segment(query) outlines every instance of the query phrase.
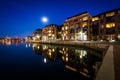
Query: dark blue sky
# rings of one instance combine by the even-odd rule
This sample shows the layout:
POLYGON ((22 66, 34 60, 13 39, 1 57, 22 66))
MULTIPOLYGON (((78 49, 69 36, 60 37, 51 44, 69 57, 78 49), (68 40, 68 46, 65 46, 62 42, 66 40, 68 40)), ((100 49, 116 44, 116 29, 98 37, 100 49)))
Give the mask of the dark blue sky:
POLYGON ((45 25, 52 24, 56 24, 60 25, 65 21, 63 20, 67 19, 67 18, 82 12, 87 11, 93 16, 101 12, 102 12, 113 9, 118 8, 120 8, 120 0, 0 0, 0 37, 6 37, 4 36, 14 37, 18 36, 21 37, 25 37, 28 35, 32 35, 32 33, 35 29, 39 28, 43 28, 45 25), (44 24, 43 23, 41 20, 41 17, 44 16, 48 17, 49 20, 48 23, 44 24))

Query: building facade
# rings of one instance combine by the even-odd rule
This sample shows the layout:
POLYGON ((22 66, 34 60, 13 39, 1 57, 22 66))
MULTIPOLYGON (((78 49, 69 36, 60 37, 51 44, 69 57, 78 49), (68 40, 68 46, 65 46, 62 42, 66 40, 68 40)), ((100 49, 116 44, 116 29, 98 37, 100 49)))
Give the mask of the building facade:
POLYGON ((42 34, 42 29, 36 29, 33 33, 33 40, 37 41, 41 40, 42 34))
POLYGON ((63 40, 78 41, 83 41, 90 40, 91 39, 90 30, 90 25, 91 23, 90 22, 92 18, 88 12, 85 12, 81 13, 77 15, 71 17, 66 20, 65 21, 62 27, 62 32, 61 30, 62 33, 62 37, 61 35, 62 39, 63 40))
POLYGON ((101 13, 95 16, 93 16, 92 20, 92 24, 91 28, 92 32, 91 30, 92 34, 91 32, 92 40, 106 40, 111 41, 116 40, 120 40, 120 8, 112 10, 105 12, 101 13))
POLYGON ((42 34, 42 40, 45 41, 56 40, 57 38, 57 29, 58 25, 52 24, 49 25, 44 28, 43 27, 42 34))

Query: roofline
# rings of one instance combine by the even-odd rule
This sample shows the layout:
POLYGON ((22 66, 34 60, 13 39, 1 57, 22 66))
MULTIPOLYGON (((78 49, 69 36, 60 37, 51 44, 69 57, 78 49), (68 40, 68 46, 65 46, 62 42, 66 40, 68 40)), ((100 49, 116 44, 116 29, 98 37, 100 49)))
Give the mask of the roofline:
POLYGON ((75 18, 73 17, 79 16, 83 14, 84 14, 88 13, 89 14, 87 11, 84 11, 84 12, 77 14, 73 16, 66 18, 68 19, 75 18))
POLYGON ((120 10, 120 8, 117 8, 110 10, 99 13, 96 15, 92 17, 95 17, 100 16, 100 15, 108 13, 114 11, 120 10))
POLYGON ((55 26, 59 27, 59 25, 55 24, 51 24, 47 25, 43 28, 50 26, 55 26))

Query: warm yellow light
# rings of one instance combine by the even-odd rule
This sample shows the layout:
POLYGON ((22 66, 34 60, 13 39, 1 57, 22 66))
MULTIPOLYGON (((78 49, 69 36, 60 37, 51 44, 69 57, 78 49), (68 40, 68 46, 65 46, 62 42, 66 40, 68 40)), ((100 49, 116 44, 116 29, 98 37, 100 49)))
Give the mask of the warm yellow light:
POLYGON ((68 57, 66 57, 66 62, 68 62, 68 57))
POLYGON ((52 49, 53 53, 55 50, 56 49, 52 49))
POLYGON ((66 69, 67 68, 73 71, 77 72, 77 69, 73 68, 70 66, 66 65, 66 69))
POLYGON ((35 37, 40 38, 40 36, 38 35, 35 37))
POLYGON ((106 16, 107 17, 114 16, 115 14, 115 12, 109 12, 111 13, 107 13, 106 16))
POLYGON ((48 34, 48 36, 51 36, 53 34, 48 34))
POLYGON ((40 48, 38 45, 38 50, 40 48))
POLYGON ((95 21, 100 19, 98 17, 94 17, 93 19, 92 17, 92 21, 95 21))
POLYGON ((51 56, 51 52, 50 52, 47 54, 51 56))
POLYGON ((51 33, 51 30, 47 31, 50 33, 51 33))
POLYGON ((82 27, 83 27, 87 26, 87 22, 83 23, 82 27))
POLYGON ((87 15, 86 17, 83 17, 83 21, 88 20, 88 19, 87 15))
POLYGON ((65 27, 67 31, 68 29, 67 25, 66 27, 65 27))
POLYGON ((62 27, 62 30, 64 30, 64 27, 62 27))
POLYGON ((62 56, 62 60, 64 61, 64 56, 62 56))
POLYGON ((108 23, 110 24, 106 24, 106 28, 110 28, 115 27, 115 23, 108 23))

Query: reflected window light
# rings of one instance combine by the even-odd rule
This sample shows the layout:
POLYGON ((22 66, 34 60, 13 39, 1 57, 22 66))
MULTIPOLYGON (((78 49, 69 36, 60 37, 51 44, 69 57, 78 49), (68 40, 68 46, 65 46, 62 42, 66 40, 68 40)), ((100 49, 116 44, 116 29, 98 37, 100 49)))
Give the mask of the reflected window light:
POLYGON ((29 46, 30 47, 31 47, 30 43, 29 46))
POLYGON ((53 52, 56 50, 52 49, 53 52))
POLYGON ((62 56, 62 60, 64 61, 64 56, 62 56))
POLYGON ((66 62, 68 62, 68 57, 66 57, 66 62))
POLYGON ((51 52, 47 53, 51 56, 51 52))
POLYGON ((86 56, 87 55, 87 51, 83 51, 83 56, 86 56))
POLYGON ((39 45, 37 48, 40 49, 39 45))
POLYGON ((34 49, 35 45, 35 44, 33 44, 32 46, 34 49))
POLYGON ((82 57, 84 56, 80 55, 80 59, 84 58, 82 57))
POLYGON ((28 48, 28 45, 26 43, 26 48, 28 48))
POLYGON ((45 57, 44 59, 44 63, 48 62, 47 61, 45 57))

